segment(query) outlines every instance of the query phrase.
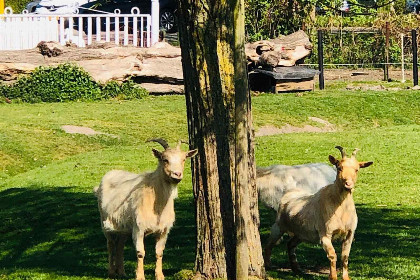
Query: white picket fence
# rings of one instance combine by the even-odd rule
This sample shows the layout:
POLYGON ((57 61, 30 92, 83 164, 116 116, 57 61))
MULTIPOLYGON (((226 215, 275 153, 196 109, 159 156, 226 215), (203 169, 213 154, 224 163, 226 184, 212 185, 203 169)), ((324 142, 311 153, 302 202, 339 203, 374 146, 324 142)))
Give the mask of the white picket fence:
POLYGON ((113 42, 118 45, 130 45, 142 47, 150 47, 152 42, 151 33, 152 29, 152 25, 151 15, 145 14, 140 14, 139 8, 133 8, 130 14, 121 14, 117 11, 113 14, 78 14, 56 15, 46 15, 30 14, 24 11, 22 14, 13 14, 11 9, 5 8, 5 14, 0 14, 0 50, 19 50, 35 48, 40 41, 57 41, 64 45, 70 41, 81 47, 91 44, 96 41, 100 41, 113 42))

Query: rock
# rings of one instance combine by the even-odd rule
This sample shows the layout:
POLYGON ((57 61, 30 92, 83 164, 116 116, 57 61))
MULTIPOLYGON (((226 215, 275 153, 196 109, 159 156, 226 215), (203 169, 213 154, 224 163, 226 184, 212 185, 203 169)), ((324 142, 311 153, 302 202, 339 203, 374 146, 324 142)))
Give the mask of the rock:
POLYGON ((37 48, 38 48, 40 53, 44 56, 51 57, 55 57, 61 55, 63 52, 63 46, 62 46, 57 42, 49 41, 51 42, 40 41, 42 42, 38 43, 37 48))
POLYGON ((350 84, 346 86, 346 89, 349 90, 359 90, 362 88, 359 86, 355 86, 350 84))
POLYGON ((184 94, 184 85, 178 84, 158 83, 141 83, 141 87, 145 88, 149 93, 150 94, 154 95, 173 94, 184 94))
POLYGON ((36 67, 43 66, 52 66, 64 63, 74 63, 84 68, 96 81, 105 82, 111 79, 121 81, 130 77, 138 77, 140 82, 154 83, 160 85, 166 84, 168 86, 149 86, 155 93, 159 93, 159 88, 161 87, 163 92, 168 92, 183 93, 183 77, 180 48, 172 46, 164 42, 160 42, 149 48, 141 48, 129 46, 117 46, 112 43, 102 42, 97 42, 86 48, 82 48, 70 46, 62 46, 55 42, 43 42, 39 48, 35 48, 30 50, 14 51, 6 51, 0 52, 0 78, 5 81, 13 82, 22 74, 28 74, 33 71, 36 67), (54 52, 55 47, 60 49, 62 53, 54 52), (40 54, 40 47, 43 51, 44 55, 40 54), (172 85, 175 89, 170 89, 172 85))
POLYGON ((162 57, 169 58, 180 57, 181 55, 181 50, 179 47, 175 47, 171 45, 166 42, 158 42, 151 47, 149 48, 144 48, 143 56, 147 58, 152 57, 162 57))
POLYGON ((377 85, 375 86, 367 86, 362 89, 366 90, 379 91, 381 91, 386 89, 385 86, 381 85, 377 85))
POLYGON ((117 47, 119 47, 113 42, 99 41, 95 41, 91 44, 86 46, 86 49, 107 49, 117 47))
POLYGON ((141 82, 150 82, 155 81, 160 83, 177 84, 183 84, 183 72, 182 68, 181 57, 175 57, 171 58, 165 57, 153 57, 149 58, 146 58, 143 60, 142 69, 137 75, 137 79, 141 82))
POLYGON ((0 64, 0 80, 5 81, 12 81, 16 79, 19 75, 26 74, 30 74, 36 67, 35 65, 27 63, 6 63, 4 64, 0 64))
POLYGON ((80 126, 70 125, 64 125, 60 127, 65 133, 72 134, 81 134, 89 136, 98 135, 104 135, 109 136, 113 138, 120 138, 119 136, 107 133, 105 133, 93 130, 92 128, 80 126))
POLYGON ((140 75, 142 67, 142 62, 135 56, 130 56, 117 59, 98 59, 92 60, 80 61, 74 62, 83 68, 92 76, 94 80, 104 83, 110 80, 116 80, 120 81, 124 80, 128 77, 140 75))
POLYGON ((294 66, 297 61, 309 55, 313 47, 304 31, 300 30, 287 36, 281 36, 277 38, 269 40, 263 40, 246 44, 245 51, 249 65, 274 67, 279 66, 294 66))

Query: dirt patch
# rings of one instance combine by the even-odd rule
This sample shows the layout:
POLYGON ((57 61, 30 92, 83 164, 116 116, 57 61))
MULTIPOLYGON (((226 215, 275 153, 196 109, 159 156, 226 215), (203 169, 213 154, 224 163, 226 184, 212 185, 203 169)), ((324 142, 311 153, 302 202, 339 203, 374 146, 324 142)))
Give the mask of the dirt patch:
POLYGON ((307 118, 313 121, 317 122, 324 125, 324 126, 333 127, 334 127, 334 125, 327 121, 317 117, 309 117, 307 118))
POLYGON ((156 83, 141 83, 141 87, 145 88, 151 95, 156 95, 177 94, 183 94, 184 92, 184 86, 182 85, 171 84, 161 83, 162 84, 156 83))
POLYGON ((100 132, 96 131, 91 128, 87 127, 70 125, 64 125, 60 127, 65 132, 71 134, 81 134, 89 136, 96 135, 106 135, 115 138, 119 138, 119 136, 111 134, 100 132))
MULTIPOLYGON (((360 69, 356 70, 352 69, 325 69, 324 77, 326 81, 343 81, 347 82, 362 81, 376 81, 378 82, 383 81, 384 75, 384 71, 380 69, 360 69)), ((392 69, 392 67, 389 71, 389 76, 391 80, 400 81, 402 78, 402 74, 401 70, 397 69, 392 69)), ((405 80, 412 80, 412 70, 405 70, 405 80)))
POLYGON ((314 133, 331 132, 336 131, 335 126, 327 121, 320 118, 314 117, 309 117, 310 120, 317 122, 323 125, 322 127, 318 127, 310 125, 304 125, 303 127, 299 127, 293 126, 289 124, 286 124, 280 128, 272 125, 261 126, 255 134, 258 137, 263 136, 267 136, 280 134, 293 133, 309 133, 307 132, 314 133))

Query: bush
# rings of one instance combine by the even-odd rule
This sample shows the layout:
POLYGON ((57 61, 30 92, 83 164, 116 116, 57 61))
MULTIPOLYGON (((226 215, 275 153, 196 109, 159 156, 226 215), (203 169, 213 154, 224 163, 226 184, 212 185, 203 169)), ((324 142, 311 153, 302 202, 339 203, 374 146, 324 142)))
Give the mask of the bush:
POLYGON ((188 270, 184 269, 174 274, 174 279, 177 280, 187 280, 194 279, 194 272, 192 270, 188 270))
POLYGON ((31 0, 5 0, 5 7, 6 7, 10 6, 13 10, 14 15, 15 14, 18 14, 22 12, 24 10, 27 3, 31 2, 31 0))
POLYGON ((124 99, 128 99, 141 98, 147 94, 146 90, 138 87, 131 81, 127 81, 120 84, 114 81, 109 82, 103 85, 95 82, 89 74, 81 68, 72 64, 63 64, 53 67, 37 67, 30 75, 19 78, 17 82, 9 86, 4 85, 0 85, 0 95, 11 100, 31 103, 42 102, 90 101, 113 98, 124 99))
POLYGON ((134 99, 139 99, 147 95, 147 91, 143 88, 136 86, 136 85, 133 81, 129 80, 119 84, 118 82, 114 81, 110 81, 103 86, 102 91, 102 97, 106 99, 113 98, 129 100, 134 99))

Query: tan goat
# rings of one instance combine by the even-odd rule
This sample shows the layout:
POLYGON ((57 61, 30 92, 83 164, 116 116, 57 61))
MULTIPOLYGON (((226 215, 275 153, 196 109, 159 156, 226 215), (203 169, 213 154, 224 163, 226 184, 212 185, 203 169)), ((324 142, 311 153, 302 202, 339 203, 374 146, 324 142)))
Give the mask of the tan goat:
POLYGON ((329 159, 332 164, 336 166, 337 172, 336 179, 334 183, 324 187, 314 194, 311 194, 306 191, 298 189, 294 189, 286 192, 281 201, 275 224, 272 226, 271 233, 267 244, 265 248, 264 257, 266 265, 269 266, 272 248, 286 231, 292 237, 287 244, 289 259, 293 272, 299 272, 300 271, 297 261, 295 251, 298 244, 302 242, 321 243, 330 261, 330 271, 329 280, 337 280, 336 262, 337 258, 332 242, 338 239, 342 241, 342 252, 343 276, 343 280, 349 280, 348 271, 348 259, 352 242, 357 225, 357 216, 355 206, 352 195, 357 178, 358 169, 370 166, 374 162, 358 162, 355 157, 357 149, 352 153, 351 157, 347 157, 342 147, 335 147, 341 151, 342 159, 338 160, 330 155, 329 159))
POLYGON ((162 257, 168 234, 175 220, 174 200, 177 196, 177 184, 182 180, 185 160, 198 154, 196 149, 185 152, 180 149, 180 142, 176 148, 170 148, 164 139, 152 139, 148 141, 158 142, 166 149, 162 152, 152 149, 154 155, 158 160, 158 165, 155 171, 141 174, 136 174, 120 170, 113 170, 103 176, 100 186, 94 189, 97 196, 102 228, 107 240, 109 259, 108 273, 110 278, 125 275, 123 259, 124 244, 131 234, 136 249, 138 262, 136 276, 137 280, 145 279, 144 274, 143 261, 145 256, 145 252, 143 239, 145 235, 156 234, 156 267, 155 271, 156 279, 160 280, 164 279, 162 268, 162 257))

